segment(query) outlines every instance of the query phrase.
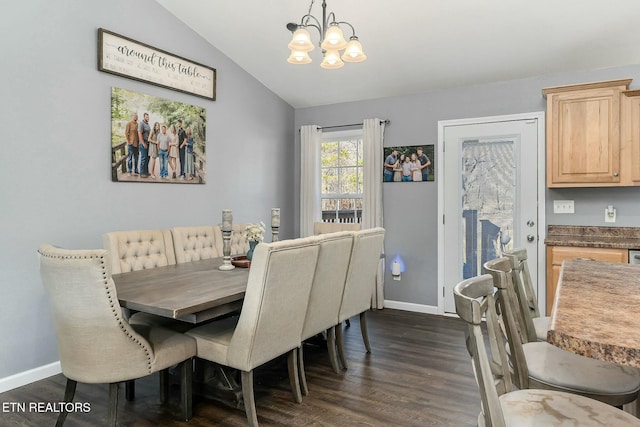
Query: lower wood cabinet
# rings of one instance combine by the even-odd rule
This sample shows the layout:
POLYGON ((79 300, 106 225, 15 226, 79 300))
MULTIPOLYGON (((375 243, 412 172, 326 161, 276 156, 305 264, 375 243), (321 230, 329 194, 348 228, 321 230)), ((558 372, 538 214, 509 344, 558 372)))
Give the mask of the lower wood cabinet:
POLYGON ((628 249, 601 248, 583 247, 551 246, 547 246, 547 253, 546 302, 546 314, 550 315, 554 300, 563 260, 572 259, 590 259, 600 261, 626 263, 628 262, 628 249))

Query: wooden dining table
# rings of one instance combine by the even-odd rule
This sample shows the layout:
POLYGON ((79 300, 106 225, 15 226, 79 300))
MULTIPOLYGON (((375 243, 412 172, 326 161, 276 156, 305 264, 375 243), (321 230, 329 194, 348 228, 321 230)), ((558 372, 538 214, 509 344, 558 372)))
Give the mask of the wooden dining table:
POLYGON ((249 268, 236 268, 225 272, 218 268, 223 262, 222 257, 185 263, 116 274, 112 276, 115 283, 120 305, 129 309, 153 314, 192 323, 199 323, 237 310, 241 307, 247 285, 249 268))
POLYGON ((561 348, 578 354, 596 359, 640 368, 640 265, 604 262, 588 260, 568 260, 563 262, 553 307, 547 341, 561 348))

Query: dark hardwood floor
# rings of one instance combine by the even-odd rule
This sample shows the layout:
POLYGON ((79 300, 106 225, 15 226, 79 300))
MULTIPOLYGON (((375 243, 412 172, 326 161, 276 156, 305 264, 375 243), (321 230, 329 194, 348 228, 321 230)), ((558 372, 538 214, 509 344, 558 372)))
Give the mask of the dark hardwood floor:
MULTIPOLYGON (((255 376, 256 403, 260 425, 297 426, 476 426, 480 405, 480 396, 472 373, 470 359, 464 345, 464 324, 459 319, 386 309, 369 313, 368 317, 372 354, 365 354, 358 322, 355 318, 344 332, 349 368, 336 376, 331 369, 325 349, 313 344, 305 346, 305 360, 309 393, 300 405, 293 402, 284 361, 276 361, 257 370, 255 376)), ((119 425, 134 426, 246 426, 245 410, 230 407, 210 399, 194 396, 194 416, 190 423, 179 421, 179 387, 172 387, 169 406, 159 404, 158 375, 152 375, 136 382, 136 399, 127 403, 121 386, 118 414, 119 425)), ((0 426, 54 426, 58 413, 29 411, 29 403, 61 402, 63 396, 65 380, 62 374, 0 394, 0 426), (26 411, 5 411, 7 402, 26 403, 26 411)), ((107 423, 108 385, 78 384, 75 401, 90 403, 90 411, 85 413, 70 413, 64 426, 99 426, 107 423)))

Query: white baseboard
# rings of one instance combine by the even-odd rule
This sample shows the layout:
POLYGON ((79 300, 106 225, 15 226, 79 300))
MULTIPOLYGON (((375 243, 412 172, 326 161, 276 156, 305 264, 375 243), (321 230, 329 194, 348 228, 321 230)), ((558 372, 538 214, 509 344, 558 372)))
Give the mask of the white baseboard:
POLYGON ((439 314, 437 306, 431 306, 419 304, 411 303, 396 301, 384 300, 384 307, 387 308, 415 312, 430 314, 439 314))
POLYGON ((46 365, 42 366, 26 371, 15 374, 4 378, 0 378, 0 393, 8 391, 61 373, 61 366, 59 361, 57 361, 46 365))

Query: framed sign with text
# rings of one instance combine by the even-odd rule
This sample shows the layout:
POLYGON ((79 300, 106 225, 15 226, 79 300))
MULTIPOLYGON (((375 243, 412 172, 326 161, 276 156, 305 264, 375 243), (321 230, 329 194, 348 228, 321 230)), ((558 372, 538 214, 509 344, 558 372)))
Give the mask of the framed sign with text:
POLYGON ((216 69, 197 63, 106 30, 99 27, 98 32, 98 67, 101 71, 121 76, 213 100, 216 100, 216 69))

